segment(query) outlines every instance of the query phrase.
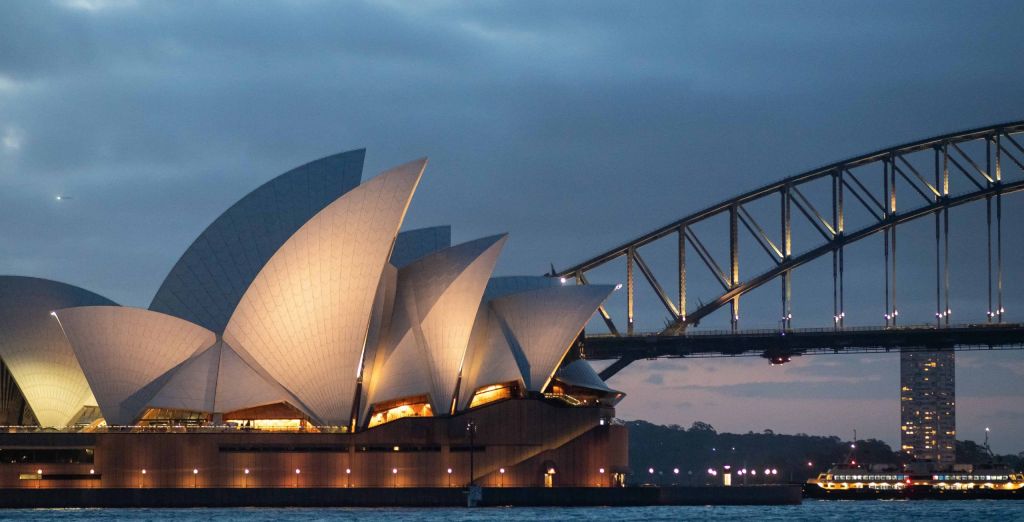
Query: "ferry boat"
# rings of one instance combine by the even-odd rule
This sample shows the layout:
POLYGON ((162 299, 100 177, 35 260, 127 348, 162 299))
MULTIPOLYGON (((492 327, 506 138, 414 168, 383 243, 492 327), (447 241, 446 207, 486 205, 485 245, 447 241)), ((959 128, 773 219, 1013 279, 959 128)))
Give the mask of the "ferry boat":
POLYGON ((807 498, 833 499, 975 499, 984 498, 995 499, 1024 498, 1024 473, 1014 471, 1007 467, 995 465, 975 468, 970 465, 954 465, 943 471, 932 469, 925 463, 911 463, 902 468, 892 465, 873 465, 863 466, 852 464, 836 466, 807 481, 803 492, 807 498))

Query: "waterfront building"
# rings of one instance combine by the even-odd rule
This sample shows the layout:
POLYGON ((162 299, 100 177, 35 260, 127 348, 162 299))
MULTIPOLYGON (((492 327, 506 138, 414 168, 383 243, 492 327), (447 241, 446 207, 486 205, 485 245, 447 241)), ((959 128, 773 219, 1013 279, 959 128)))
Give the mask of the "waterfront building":
POLYGON ((901 381, 901 450, 915 460, 923 462, 931 462, 941 467, 950 466, 955 463, 956 456, 955 451, 956 430, 955 415, 955 353, 952 349, 937 351, 902 351, 900 371, 901 381))
POLYGON ((614 288, 607 285, 566 285, 556 278, 491 276, 507 236, 500 234, 452 245, 449 226, 398 231, 428 161, 420 158, 361 182, 364 150, 332 155, 282 174, 242 198, 204 230, 172 268, 147 309, 122 306, 89 291, 56 282, 16 276, 0 276, 0 405, 10 426, 0 438, 0 486, 163 487, 461 486, 471 482, 508 485, 610 485, 622 483, 627 466, 625 428, 613 424, 614 406, 624 395, 608 387, 586 361, 566 357, 583 328, 614 288))

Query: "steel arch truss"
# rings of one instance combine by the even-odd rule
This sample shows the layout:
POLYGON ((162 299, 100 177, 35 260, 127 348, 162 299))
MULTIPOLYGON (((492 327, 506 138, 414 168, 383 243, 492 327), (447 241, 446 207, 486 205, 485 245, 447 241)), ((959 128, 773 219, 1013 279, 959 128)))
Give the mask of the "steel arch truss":
MULTIPOLYGON (((1004 166, 1011 164, 1024 174, 1024 120, 935 137, 867 154, 799 174, 757 189, 692 214, 553 275, 577 280, 577 284, 587 284, 587 272, 624 257, 626 266, 626 334, 633 335, 637 269, 672 318, 662 335, 680 335, 707 315, 729 304, 732 330, 738 330, 740 300, 744 294, 777 278, 781 280, 780 300, 782 329, 791 327, 791 281, 793 269, 831 253, 833 278, 834 328, 844 328, 844 246, 881 232, 884 236, 885 276, 885 326, 896 326, 899 313, 896 303, 896 245, 898 224, 934 215, 935 235, 936 326, 950 326, 949 283, 949 208, 984 199, 987 210, 988 322, 1003 322, 1002 195, 1024 190, 1024 179, 1004 179, 1004 166), (678 289, 674 297, 666 291, 640 252, 640 248, 660 240, 673 238, 677 244, 678 289), (717 297, 688 311, 686 285, 689 250, 710 271, 723 289, 717 297), (695 225, 725 215, 728 221, 728 259, 720 263, 696 234, 695 225), (770 268, 745 279, 740 277, 739 239, 742 228, 772 261, 770 268), (793 255, 793 215, 808 222, 820 241, 801 253, 793 255), (779 204, 778 236, 771 234, 751 207, 779 204), (831 203, 821 211, 805 193, 812 182, 831 185, 831 203), (867 224, 851 231, 845 225, 850 205, 860 206, 860 216, 869 216, 867 224), (897 206, 897 186, 901 199, 897 206)), ((612 335, 620 335, 619 329, 606 308, 598 310, 612 335)), ((618 364, 623 367, 630 361, 622 360, 618 364)))

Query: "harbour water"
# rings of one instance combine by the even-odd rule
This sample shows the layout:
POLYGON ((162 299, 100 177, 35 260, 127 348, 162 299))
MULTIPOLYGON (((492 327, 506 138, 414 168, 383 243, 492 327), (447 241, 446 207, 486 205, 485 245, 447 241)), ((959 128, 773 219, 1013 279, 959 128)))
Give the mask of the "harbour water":
POLYGON ((811 501, 795 506, 709 506, 687 507, 668 506, 617 508, 497 508, 462 509, 456 508, 421 509, 322 508, 124 509, 53 509, 0 511, 0 520, 91 521, 108 520, 256 522, 287 520, 317 521, 322 520, 370 520, 459 522, 565 520, 631 520, 635 521, 684 520, 826 521, 831 520, 931 520, 964 521, 1024 520, 1024 501, 811 501))

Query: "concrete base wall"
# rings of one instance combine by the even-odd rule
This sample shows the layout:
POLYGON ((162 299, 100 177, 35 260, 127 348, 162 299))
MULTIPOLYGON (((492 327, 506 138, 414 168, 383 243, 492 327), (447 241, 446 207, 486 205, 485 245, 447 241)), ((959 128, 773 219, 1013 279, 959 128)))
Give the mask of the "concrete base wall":
POLYGON ((335 488, 434 488, 463 487, 472 481, 481 486, 545 486, 547 470, 554 469, 553 486, 612 486, 611 475, 628 469, 627 427, 609 425, 615 410, 601 407, 571 407, 542 400, 526 399, 498 402, 451 417, 405 418, 354 434, 222 430, 72 433, 52 432, 0 433, 0 470, 0 488, 158 489, 335 488), (73 463, 48 459, 34 449, 91 452, 92 458, 73 463), (466 426, 470 421, 478 428, 471 445, 466 426))

